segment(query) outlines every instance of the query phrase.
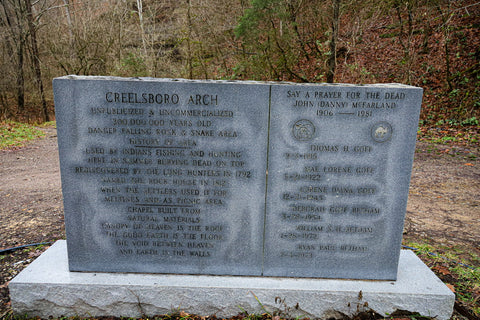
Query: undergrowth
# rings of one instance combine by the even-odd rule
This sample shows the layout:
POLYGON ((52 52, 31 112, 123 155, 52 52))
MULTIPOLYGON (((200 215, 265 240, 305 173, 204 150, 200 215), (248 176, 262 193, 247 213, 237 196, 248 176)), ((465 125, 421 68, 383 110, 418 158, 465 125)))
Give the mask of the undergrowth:
POLYGON ((24 146, 28 141, 33 140, 45 136, 45 133, 32 125, 16 122, 7 120, 0 122, 0 150, 7 149, 24 146))

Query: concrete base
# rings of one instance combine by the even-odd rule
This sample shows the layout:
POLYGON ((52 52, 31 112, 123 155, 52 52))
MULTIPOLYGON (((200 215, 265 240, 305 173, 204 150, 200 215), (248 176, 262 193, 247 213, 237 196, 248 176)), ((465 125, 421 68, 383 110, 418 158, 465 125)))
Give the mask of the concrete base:
POLYGON ((449 319, 453 311, 454 295, 429 269, 412 251, 401 251, 398 281, 372 281, 251 277, 105 273, 90 273, 68 272, 66 241, 58 241, 9 283, 12 308, 17 315, 39 316, 43 318, 65 316, 111 316, 138 317, 143 314, 148 316, 172 313, 179 311, 205 316, 230 317, 242 312, 255 313, 275 312, 283 317, 305 316, 312 318, 325 318, 334 317, 344 314, 350 316, 360 311, 373 310, 382 315, 386 316, 397 310, 409 311, 443 320, 449 319))

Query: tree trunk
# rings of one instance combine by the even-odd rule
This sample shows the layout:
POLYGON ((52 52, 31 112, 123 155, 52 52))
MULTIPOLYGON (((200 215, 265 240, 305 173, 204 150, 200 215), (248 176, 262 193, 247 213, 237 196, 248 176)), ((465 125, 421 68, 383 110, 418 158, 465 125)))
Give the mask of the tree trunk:
POLYGON ((23 66, 24 62, 23 58, 24 52, 24 42, 25 41, 21 40, 18 45, 17 50, 17 77, 16 81, 17 93, 17 99, 18 111, 23 112, 25 108, 24 85, 24 75, 23 66))
POLYGON ((442 29, 444 37, 444 44, 445 66, 446 67, 445 74, 446 80, 448 87, 449 91, 453 91, 453 86, 451 80, 450 52, 449 44, 450 40, 449 22, 451 17, 451 5, 450 0, 447 0, 447 10, 446 14, 441 8, 440 3, 437 2, 436 6, 439 13, 442 19, 442 29))
POLYGON ((18 32, 17 55, 17 82, 16 80, 17 88, 17 103, 19 112, 23 112, 25 108, 25 91, 24 68, 24 56, 26 37, 22 19, 23 19, 24 13, 20 0, 16 3, 18 4, 17 10, 17 28, 18 32))
POLYGON ((23 112, 25 108, 24 81, 24 72, 23 68, 24 64, 24 57, 25 35, 23 25, 24 12, 22 8, 20 0, 11 2, 3 1, 0 2, 3 8, 5 23, 8 28, 13 45, 12 46, 8 45, 7 48, 15 48, 15 53, 17 60, 12 59, 12 65, 15 65, 16 71, 15 69, 16 79, 15 84, 17 104, 17 109, 19 113, 23 112))
POLYGON ((76 42, 74 32, 74 24, 70 10, 70 7, 69 0, 63 0, 65 11, 67 21, 70 40, 70 57, 72 60, 75 59, 76 55, 76 42))
POLYGON ((146 39, 144 24, 143 17, 143 5, 142 0, 137 0, 137 5, 140 27, 141 31, 141 35, 143 50, 144 50, 145 62, 147 59, 148 54, 147 50, 146 39))
POLYGON ((187 22, 188 26, 187 45, 187 57, 189 73, 189 79, 193 79, 193 61, 191 44, 192 30, 193 29, 191 15, 191 0, 187 0, 187 22))
POLYGON ((35 73, 36 81, 40 92, 44 122, 50 121, 45 95, 41 73, 39 57, 38 43, 36 37, 36 29, 33 22, 33 15, 32 11, 31 0, 25 0, 26 14, 30 36, 32 53, 32 57, 33 65, 35 73))
POLYGON ((333 83, 335 74, 336 66, 336 42, 338 38, 339 19, 339 15, 340 1, 342 0, 333 0, 333 5, 332 28, 332 32, 330 44, 330 55, 328 61, 327 83, 333 83))

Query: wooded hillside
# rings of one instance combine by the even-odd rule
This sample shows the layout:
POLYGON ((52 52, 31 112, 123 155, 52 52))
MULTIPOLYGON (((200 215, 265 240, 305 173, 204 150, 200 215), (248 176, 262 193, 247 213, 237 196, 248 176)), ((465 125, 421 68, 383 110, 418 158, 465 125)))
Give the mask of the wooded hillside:
POLYGON ((6 118, 27 121, 50 120, 54 117, 51 80, 55 77, 69 74, 166 77, 171 78, 276 80, 302 82, 334 82, 357 83, 397 82, 419 86, 425 89, 421 124, 428 127, 444 125, 477 128, 480 117, 480 1, 470 0, 266 0, 218 0, 0 0, 0 120, 6 118))

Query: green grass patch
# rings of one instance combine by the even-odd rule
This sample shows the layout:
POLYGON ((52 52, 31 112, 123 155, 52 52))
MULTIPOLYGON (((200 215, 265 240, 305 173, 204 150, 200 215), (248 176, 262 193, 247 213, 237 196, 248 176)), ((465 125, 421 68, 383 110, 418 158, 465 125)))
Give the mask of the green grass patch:
POLYGON ((45 128, 56 128, 56 121, 48 121, 50 122, 46 122, 38 125, 38 127, 45 128))
POLYGON ((8 149, 18 147, 24 146, 28 141, 36 139, 45 136, 45 133, 34 126, 17 122, 10 121, 6 121, 0 122, 0 150, 8 149))

